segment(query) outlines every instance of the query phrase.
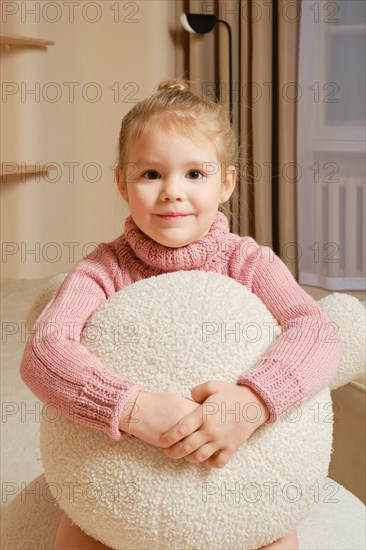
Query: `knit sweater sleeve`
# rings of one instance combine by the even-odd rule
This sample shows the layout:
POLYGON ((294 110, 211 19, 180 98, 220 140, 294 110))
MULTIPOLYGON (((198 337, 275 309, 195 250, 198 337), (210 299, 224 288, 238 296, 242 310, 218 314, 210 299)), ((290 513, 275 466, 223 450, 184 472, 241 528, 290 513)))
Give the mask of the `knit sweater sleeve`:
MULTIPOLYGON (((282 330, 281 335, 255 367, 240 375, 236 384, 251 386, 265 402, 269 410, 270 415, 267 422, 274 422, 295 407, 308 400, 329 384, 340 363, 342 349, 337 333, 337 328, 322 311, 313 298, 306 293, 298 284, 287 267, 270 248, 257 245, 257 249, 248 260, 247 274, 250 274, 252 291, 260 298, 281 326, 282 330)), ((262 330, 271 330, 269 326, 260 328, 262 330)))
POLYGON ((122 378, 107 368, 80 343, 80 336, 86 322, 99 306, 112 294, 116 291, 114 281, 118 263, 111 249, 105 244, 101 244, 94 252, 77 264, 67 276, 63 283, 39 317, 26 344, 20 367, 21 377, 40 400, 53 407, 59 412, 84 425, 102 430, 114 439, 122 439, 128 435, 119 430, 119 417, 124 409, 128 415, 130 398, 135 391, 143 388, 140 384, 122 378))

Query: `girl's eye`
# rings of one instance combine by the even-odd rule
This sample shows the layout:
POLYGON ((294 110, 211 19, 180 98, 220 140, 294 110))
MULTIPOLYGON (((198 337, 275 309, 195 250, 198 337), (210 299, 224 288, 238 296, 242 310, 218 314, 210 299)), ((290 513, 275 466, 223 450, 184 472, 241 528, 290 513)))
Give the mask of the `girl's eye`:
POLYGON ((153 170, 147 170, 143 175, 143 177, 148 178, 146 179, 154 180, 159 178, 160 176, 160 175, 157 171, 153 170))
POLYGON ((203 175, 202 174, 200 171, 196 170, 190 170, 188 173, 189 178, 192 179, 201 179, 203 175))

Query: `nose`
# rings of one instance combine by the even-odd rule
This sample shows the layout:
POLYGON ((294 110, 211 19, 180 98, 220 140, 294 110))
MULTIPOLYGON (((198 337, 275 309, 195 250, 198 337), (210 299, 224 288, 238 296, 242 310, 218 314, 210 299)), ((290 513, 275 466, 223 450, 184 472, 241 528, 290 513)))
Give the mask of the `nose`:
POLYGON ((162 189, 160 195, 160 199, 165 202, 174 201, 183 201, 185 196, 185 192, 183 187, 181 183, 175 178, 167 178, 163 183, 162 189))

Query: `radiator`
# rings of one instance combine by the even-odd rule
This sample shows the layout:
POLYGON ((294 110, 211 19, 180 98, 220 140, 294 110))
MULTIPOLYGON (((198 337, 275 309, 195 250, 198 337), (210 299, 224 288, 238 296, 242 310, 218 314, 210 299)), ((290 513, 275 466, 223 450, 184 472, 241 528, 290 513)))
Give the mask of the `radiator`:
POLYGON ((365 178, 355 176, 347 177, 336 176, 337 178, 325 178, 316 185, 315 198, 315 231, 316 235, 313 252, 314 256, 314 262, 319 264, 317 268, 318 275, 324 286, 328 287, 333 285, 329 283, 328 279, 334 279, 334 283, 340 279, 344 279, 342 286, 346 288, 365 288, 366 265, 365 250, 365 235, 366 231, 365 214, 365 178))

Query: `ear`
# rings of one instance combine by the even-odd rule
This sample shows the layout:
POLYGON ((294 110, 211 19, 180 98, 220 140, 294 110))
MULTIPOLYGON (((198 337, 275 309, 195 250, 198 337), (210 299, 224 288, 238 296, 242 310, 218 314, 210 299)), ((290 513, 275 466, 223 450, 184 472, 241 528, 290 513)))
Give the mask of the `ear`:
POLYGON ((221 202, 224 203, 229 199, 233 192, 236 184, 237 174, 236 168, 234 165, 230 165, 227 169, 222 175, 222 179, 223 179, 222 183, 221 192, 221 202))
POLYGON ((119 191, 123 199, 128 203, 128 196, 126 182, 125 182, 121 171, 118 165, 115 170, 115 177, 119 191))

